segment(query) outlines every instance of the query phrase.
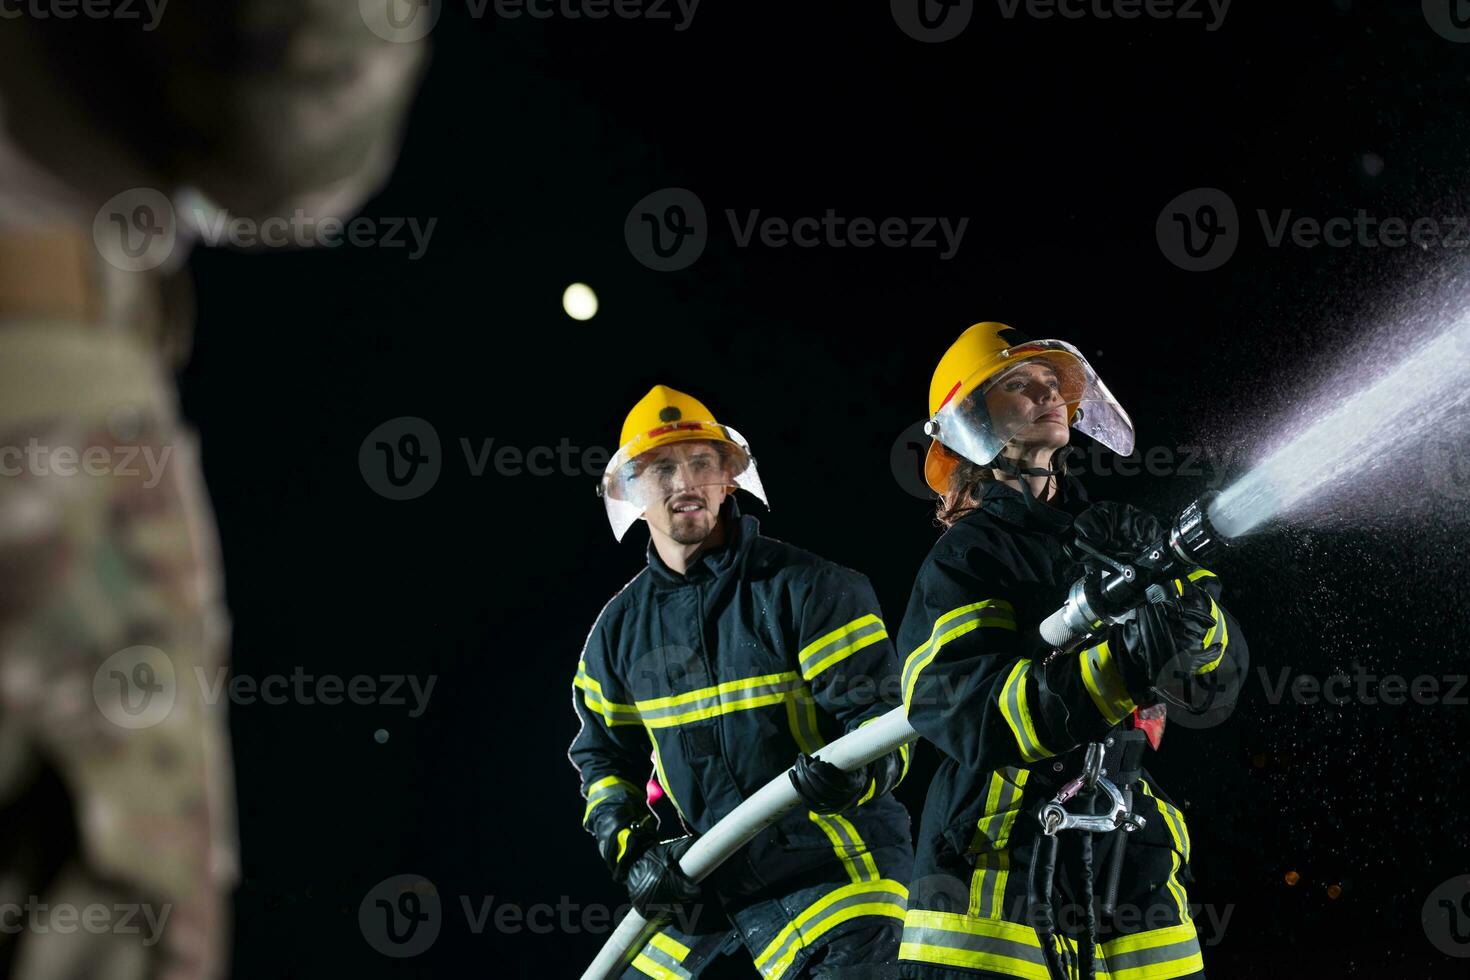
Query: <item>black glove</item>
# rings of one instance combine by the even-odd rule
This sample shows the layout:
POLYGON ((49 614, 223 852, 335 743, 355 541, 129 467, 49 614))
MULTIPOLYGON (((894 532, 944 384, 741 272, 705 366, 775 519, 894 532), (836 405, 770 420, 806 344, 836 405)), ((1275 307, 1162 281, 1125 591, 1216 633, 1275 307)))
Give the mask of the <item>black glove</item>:
MULTIPOLYGON (((1165 531, 1160 522, 1148 513, 1130 505, 1111 502, 1099 502, 1078 515, 1072 526, 1077 539, 1093 549, 1116 559, 1131 561, 1145 549, 1163 540, 1165 531)), ((1073 556, 1084 564, 1096 561, 1079 549, 1073 556)))
POLYGON ((672 840, 653 844, 634 862, 627 876, 627 884, 630 900, 639 913, 648 919, 664 914, 674 914, 679 906, 699 899, 701 892, 700 886, 688 878, 679 867, 679 860, 695 842, 692 835, 672 840))
POLYGON ((810 810, 820 813, 836 813, 850 808, 867 794, 870 783, 876 783, 873 796, 880 796, 895 787, 902 776, 902 758, 898 750, 853 771, 844 771, 832 764, 802 753, 789 773, 793 785, 810 810))
POLYGON ((1217 633, 1217 607, 1208 594, 1191 583, 1185 584, 1183 595, 1178 595, 1172 584, 1166 588, 1166 596, 1162 602, 1145 602, 1131 619, 1110 628, 1109 647, 1118 655, 1125 687, 1136 704, 1152 703, 1156 699, 1151 693, 1155 687, 1164 687, 1180 673, 1196 674, 1208 671, 1219 661, 1223 651, 1213 636, 1210 647, 1204 641, 1212 632, 1217 633))
POLYGON ((653 816, 644 805, 615 805, 608 803, 594 811, 590 829, 598 843, 598 849, 614 881, 621 884, 626 881, 630 868, 645 851, 658 840, 653 816))

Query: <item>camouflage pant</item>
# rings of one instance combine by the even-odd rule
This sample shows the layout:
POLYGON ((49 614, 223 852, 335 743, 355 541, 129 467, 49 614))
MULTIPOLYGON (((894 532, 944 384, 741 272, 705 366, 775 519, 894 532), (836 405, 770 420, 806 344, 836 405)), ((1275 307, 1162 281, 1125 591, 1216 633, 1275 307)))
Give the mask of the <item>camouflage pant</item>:
POLYGON ((0 322, 0 974, 25 980, 213 978, 226 966, 229 890, 236 879, 232 796, 223 705, 206 703, 214 672, 223 667, 227 631, 214 532, 192 440, 177 419, 170 384, 151 355, 124 337, 73 324, 0 322))

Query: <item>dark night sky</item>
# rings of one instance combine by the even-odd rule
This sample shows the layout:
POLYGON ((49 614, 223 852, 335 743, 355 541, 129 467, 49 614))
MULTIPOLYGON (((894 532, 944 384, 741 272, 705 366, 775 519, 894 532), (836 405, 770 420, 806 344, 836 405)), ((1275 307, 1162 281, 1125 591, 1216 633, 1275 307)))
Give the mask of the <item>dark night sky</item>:
MULTIPOLYGON (((1006 19, 988 2, 956 41, 924 45, 901 33, 885 4, 702 4, 686 32, 667 22, 472 19, 448 2, 396 174, 366 215, 438 220, 426 253, 346 247, 312 254, 195 253, 199 340, 182 382, 187 411, 200 427, 225 549, 236 674, 410 674, 437 679, 427 712, 410 719, 407 706, 240 705, 233 714, 245 878, 237 898, 236 976, 574 977, 597 950, 601 935, 474 930, 462 906, 619 902, 580 823, 582 806, 565 750, 575 731, 569 682, 587 629, 607 598, 642 565, 642 531, 615 545, 586 474, 472 476, 460 445, 611 447, 626 410, 655 382, 690 390, 752 440, 773 505, 762 529, 867 573, 895 632, 915 570, 937 533, 889 461, 900 432, 921 417, 935 360, 968 323, 992 318, 1079 345, 1136 419, 1140 445, 1239 452, 1278 433, 1277 416, 1316 392, 1350 386, 1352 366, 1393 347, 1362 342, 1391 326, 1415 292, 1460 268, 1463 249, 1269 247, 1258 216, 1470 216, 1470 47, 1439 37, 1418 5, 1309 2, 1235 4, 1217 32, 1197 22, 1006 19), (829 208, 846 217, 969 217, 960 250, 737 247, 723 213, 819 217, 829 208), (640 197, 676 185, 696 192, 711 216, 708 248, 689 269, 658 273, 638 264, 624 240, 623 221, 640 197), (358 903, 382 879, 409 872, 432 880, 445 906, 441 935, 427 953, 396 961, 373 951, 358 925, 358 903), (375 426, 403 415, 427 419, 442 442, 442 476, 422 498, 393 502, 374 493, 358 470, 358 447, 375 426), (1215 271, 1183 272, 1164 256, 1154 226, 1170 199, 1197 187, 1220 187, 1239 207, 1239 250, 1215 271), (603 312, 584 324, 562 314, 561 289, 579 279, 598 290, 603 312)), ((1463 801, 1466 707, 1270 704, 1255 667, 1325 676, 1351 667, 1440 676, 1467 672, 1462 537, 1453 493, 1432 497, 1422 450, 1384 447, 1403 456, 1394 481, 1355 496, 1422 498, 1434 506, 1258 536, 1219 562, 1229 601, 1251 640, 1253 674, 1234 716, 1208 732, 1172 726, 1154 772, 1188 808, 1196 856, 1192 899, 1233 911, 1222 941, 1205 952, 1212 978, 1281 975, 1287 968, 1366 979, 1463 975, 1463 964, 1433 949, 1419 918, 1433 888, 1470 868, 1463 801)), ((1093 481, 1093 492, 1171 513, 1213 482, 1201 472, 1093 481)), ((931 757, 901 793, 916 813, 931 757)))

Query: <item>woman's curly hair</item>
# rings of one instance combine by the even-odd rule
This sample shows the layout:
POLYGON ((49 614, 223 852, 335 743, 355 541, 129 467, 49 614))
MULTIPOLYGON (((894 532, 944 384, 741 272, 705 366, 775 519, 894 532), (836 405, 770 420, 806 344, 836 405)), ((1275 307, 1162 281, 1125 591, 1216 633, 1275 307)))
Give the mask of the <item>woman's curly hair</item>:
MULTIPOLYGON (((984 484, 997 482, 994 468, 990 466, 981 466, 951 451, 944 449, 957 461, 950 474, 948 492, 937 496, 935 519, 947 529, 969 513, 979 508, 984 495, 984 484)), ((1069 447, 1061 447, 1052 458, 1052 467, 1058 474, 1058 485, 1067 472, 1067 461, 1069 447)))

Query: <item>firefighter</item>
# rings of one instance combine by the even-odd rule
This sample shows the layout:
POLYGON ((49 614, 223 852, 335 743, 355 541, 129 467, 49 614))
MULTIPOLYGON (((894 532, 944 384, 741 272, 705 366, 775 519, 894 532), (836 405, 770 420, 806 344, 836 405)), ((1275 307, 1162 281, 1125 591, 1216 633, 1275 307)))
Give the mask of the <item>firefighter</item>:
POLYGON ((849 774, 812 757, 817 748, 897 706, 898 661, 866 577, 760 533, 757 521, 736 508, 736 487, 766 501, 748 443, 689 395, 657 385, 630 412, 599 489, 618 540, 641 517, 650 529, 647 566, 606 605, 590 631, 574 680, 574 705, 582 726, 570 749, 586 802, 583 825, 595 838, 606 867, 642 915, 662 923, 630 961, 625 977, 686 978, 717 971, 781 980, 896 959, 912 857, 908 813, 890 794, 908 770, 907 747, 849 774), (759 834, 744 850, 697 885, 685 877, 677 861, 695 839, 763 785, 787 771, 805 803, 759 834), (650 768, 683 823, 683 835, 665 840, 647 803, 650 768))
POLYGON ((1157 749, 1167 701, 1179 702, 1228 658, 1245 656, 1240 629, 1219 607, 1220 579, 1202 568, 1173 581, 1161 601, 1146 604, 1131 621, 1101 628, 1071 652, 1052 651, 1037 634, 1040 621, 1060 606, 1091 553, 1132 556, 1164 536, 1159 523, 1142 511, 1116 504, 1089 505, 1079 480, 1064 471, 1071 426, 1122 456, 1133 451, 1133 424, 1075 347, 1060 341, 1029 342, 1004 324, 986 322, 968 328, 941 360, 932 378, 926 481, 938 496, 938 519, 947 527, 921 566, 901 628, 903 702, 912 726, 943 753, 925 805, 900 955, 900 975, 911 978, 1090 976, 1168 978, 1204 976, 1187 894, 1190 837, 1183 815, 1142 767, 1146 746, 1157 749), (1087 745, 1103 745, 1103 773, 1122 791, 1144 826, 1134 832, 1063 831, 1054 838, 1042 836, 1037 809, 1081 773, 1087 745))

